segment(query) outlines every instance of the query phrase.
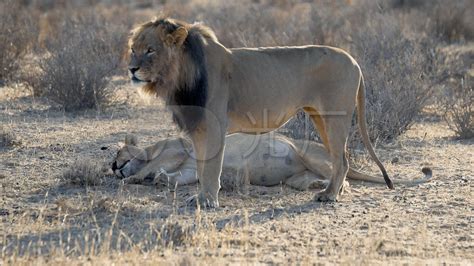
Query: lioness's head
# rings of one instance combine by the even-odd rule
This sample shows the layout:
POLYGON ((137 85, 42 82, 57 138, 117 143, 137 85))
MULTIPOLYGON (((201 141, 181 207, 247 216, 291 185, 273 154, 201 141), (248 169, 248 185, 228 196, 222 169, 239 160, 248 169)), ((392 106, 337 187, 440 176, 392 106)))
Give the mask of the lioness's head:
POLYGON ((139 26, 132 31, 132 35, 129 41, 130 51, 129 73, 133 82, 138 83, 155 83, 159 86, 170 86, 176 83, 178 76, 178 66, 181 60, 183 49, 183 45, 188 35, 188 28, 191 26, 186 23, 170 19, 155 19, 139 26))
POLYGON ((137 138, 132 135, 127 135, 125 139, 125 143, 121 145, 121 147, 117 154, 117 155, 112 164, 112 169, 116 176, 120 178, 125 178, 135 174, 141 169, 143 168, 147 161, 147 155, 145 151, 137 146, 137 138))

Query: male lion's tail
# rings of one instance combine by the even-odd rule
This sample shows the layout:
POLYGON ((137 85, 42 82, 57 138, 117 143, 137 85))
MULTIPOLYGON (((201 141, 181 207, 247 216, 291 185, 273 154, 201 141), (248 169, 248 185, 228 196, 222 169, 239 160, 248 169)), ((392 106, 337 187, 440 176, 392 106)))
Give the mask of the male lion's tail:
POLYGON ((361 72, 361 77, 358 90, 357 97, 357 115, 360 132, 363 142, 369 153, 382 172, 385 182, 390 189, 394 189, 394 186, 383 165, 378 158, 376 154, 370 141, 368 133, 367 128, 365 113, 365 85, 364 78, 361 72))

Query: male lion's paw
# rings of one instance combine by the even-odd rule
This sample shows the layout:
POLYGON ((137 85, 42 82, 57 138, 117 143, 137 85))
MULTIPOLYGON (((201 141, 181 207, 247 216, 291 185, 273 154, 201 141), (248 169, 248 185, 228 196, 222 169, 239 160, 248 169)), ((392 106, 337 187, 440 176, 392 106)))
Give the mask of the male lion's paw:
POLYGON ((314 197, 314 201, 323 202, 336 202, 337 200, 337 193, 330 192, 326 189, 316 193, 316 194, 314 197))
POLYGON ((201 193, 200 193, 197 195, 192 196, 187 199, 186 200, 186 204, 191 207, 197 207, 198 205, 198 203, 201 208, 206 208, 213 209, 219 207, 219 204, 217 199, 215 200, 211 198, 207 197, 206 197, 201 193))

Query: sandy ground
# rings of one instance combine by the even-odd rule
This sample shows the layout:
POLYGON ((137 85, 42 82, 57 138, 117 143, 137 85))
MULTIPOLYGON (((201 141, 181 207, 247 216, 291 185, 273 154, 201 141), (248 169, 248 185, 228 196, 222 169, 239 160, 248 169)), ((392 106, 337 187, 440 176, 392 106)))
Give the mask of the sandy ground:
MULTIPOLYGON (((308 263, 312 262, 354 264, 444 263, 474 264, 474 204, 473 189, 474 141, 453 140, 451 132, 438 117, 431 115, 424 116, 407 133, 394 143, 376 146, 376 150, 394 179, 408 179, 422 176, 420 170, 422 166, 431 166, 435 176, 430 183, 413 187, 398 186, 393 192, 382 185, 351 182, 351 189, 336 203, 318 203, 311 201, 315 191, 300 192, 281 186, 267 188, 253 186, 237 191, 221 191, 220 196, 221 207, 212 211, 190 210, 185 207, 185 199, 196 192, 196 185, 181 187, 174 193, 165 188, 136 185, 122 185, 112 176, 104 176, 103 182, 96 186, 69 185, 60 179, 62 173, 77 161, 91 160, 105 166, 110 163, 126 133, 135 133, 143 139, 142 146, 178 134, 161 104, 145 104, 134 89, 123 87, 116 92, 120 101, 128 102, 99 113, 91 111, 73 114, 65 114, 52 107, 42 99, 34 99, 20 88, 4 88, 0 89, 0 125, 15 136, 16 145, 0 149, 0 250, 3 264, 17 263, 54 264, 81 264, 124 263, 135 264, 163 262, 170 264, 196 264, 224 262, 237 263, 308 263)), ((378 173, 374 163, 368 161, 362 164, 364 172, 378 173)))

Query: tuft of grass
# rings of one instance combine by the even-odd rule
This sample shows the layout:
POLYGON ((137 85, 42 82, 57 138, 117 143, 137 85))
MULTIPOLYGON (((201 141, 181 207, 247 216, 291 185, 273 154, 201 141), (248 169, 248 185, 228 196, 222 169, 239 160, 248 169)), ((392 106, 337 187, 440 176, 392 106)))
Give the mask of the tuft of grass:
POLYGON ((78 159, 63 172, 60 179, 65 182, 73 185, 84 186, 96 186, 102 184, 104 180, 104 173, 101 165, 91 159, 78 159))
POLYGON ((10 131, 2 127, 0 127, 0 149, 9 148, 15 145, 19 144, 19 142, 16 138, 14 134, 10 131))

